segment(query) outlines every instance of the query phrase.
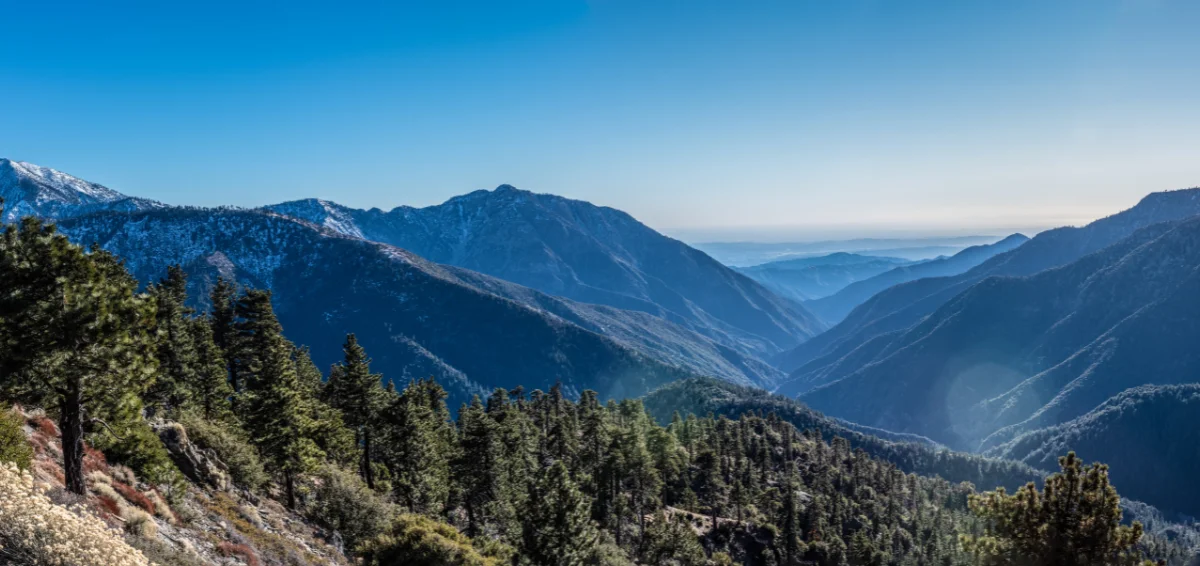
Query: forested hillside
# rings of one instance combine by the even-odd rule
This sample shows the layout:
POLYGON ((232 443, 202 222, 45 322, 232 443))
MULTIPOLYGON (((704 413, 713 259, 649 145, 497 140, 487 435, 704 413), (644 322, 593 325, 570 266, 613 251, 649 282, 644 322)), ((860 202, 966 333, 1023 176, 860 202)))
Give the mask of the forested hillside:
MULTIPOLYGON (((317 363, 325 368, 337 358, 337 337, 353 330, 377 352, 377 363, 398 377, 434 364, 456 400, 468 400, 470 392, 518 384, 507 376, 516 373, 546 375, 543 389, 559 378, 574 394, 588 386, 613 395, 641 395, 647 388, 637 382, 660 383, 654 374, 711 375, 743 383, 771 386, 785 374, 758 358, 762 337, 752 331, 745 340, 728 338, 733 328, 705 314, 701 323, 655 309, 628 310, 555 296, 463 268, 438 264, 407 250, 362 239, 362 234, 336 222, 325 228, 304 218, 259 210, 175 207, 126 195, 55 170, 23 162, 0 160, 0 197, 6 198, 6 217, 28 214, 58 225, 60 230, 81 245, 97 244, 121 258, 140 283, 151 284, 171 265, 180 264, 188 275, 192 306, 207 306, 205 298, 218 276, 244 287, 272 289, 277 309, 296 342, 309 346, 317 363), (459 346, 473 344, 465 357, 459 346)), ((590 214, 609 216, 626 228, 610 235, 636 232, 660 248, 700 260, 706 256, 658 234, 619 212, 542 194, 547 203, 561 201, 590 214)), ((747 288, 726 293, 749 301, 744 309, 752 315, 775 312, 768 303, 782 300, 708 259, 715 274, 697 274, 687 282, 712 281, 723 290, 722 278, 747 288)), ((461 229, 448 219, 427 228, 461 229)), ((587 239, 590 245, 617 245, 587 239)), ((782 334, 799 330, 787 324, 782 334)), ((641 248, 626 251, 637 257, 641 248)))
POLYGON ((1152 503, 1162 508, 1190 514, 1200 507, 1200 493, 1191 488, 1196 477, 1191 471, 1200 468, 1200 428, 1196 425, 1200 414, 1200 384, 1158 386, 1148 385, 1130 389, 1109 399, 1085 415, 1062 424, 1025 433, 1008 442, 987 450, 987 454, 1023 461, 1037 467, 1047 467, 1053 463, 1055 452, 1070 448, 1086 459, 1123 463, 1112 470, 1112 481, 1128 496, 1152 503))
MULTIPOLYGON (((1042 495, 1032 483, 1014 497, 1000 492, 976 494, 972 485, 910 473, 887 458, 929 451, 919 444, 890 453, 862 436, 823 438, 821 418, 805 431, 792 423, 798 416, 752 410, 739 415, 677 416, 660 426, 639 400, 607 401, 586 390, 574 401, 559 386, 534 391, 498 389, 465 405, 452 420, 443 388, 432 379, 413 380, 404 388, 387 387, 354 334, 344 337, 342 361, 325 376, 286 338, 268 292, 216 283, 207 313, 188 309, 185 270, 173 267, 145 293, 112 255, 99 249, 83 250, 34 219, 6 229, 0 246, 0 388, 6 401, 42 408, 0 418, 0 553, 19 564, 270 564, 326 563, 566 566, 640 564, 1004 564, 1134 564, 1145 555, 1183 564, 1183 549, 1120 523, 1119 496, 1107 482, 1107 468, 1066 456, 1042 495)), ((964 461, 977 473, 989 469, 964 461)))

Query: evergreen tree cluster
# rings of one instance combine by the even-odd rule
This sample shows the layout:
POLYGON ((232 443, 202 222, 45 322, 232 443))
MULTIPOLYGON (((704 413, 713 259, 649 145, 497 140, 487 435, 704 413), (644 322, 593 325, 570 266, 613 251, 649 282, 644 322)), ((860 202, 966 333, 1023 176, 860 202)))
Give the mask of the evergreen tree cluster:
POLYGON ((211 289, 209 312, 188 309, 187 277, 177 266, 142 293, 117 259, 99 249, 83 250, 38 221, 27 219, 0 236, 0 385, 6 398, 45 406, 61 423, 67 488, 83 494, 83 445, 85 436, 127 438, 150 418, 197 423, 203 437, 249 446, 240 477, 271 476, 261 490, 344 535, 349 553, 359 550, 367 563, 402 564, 420 553, 420 564, 512 564, 516 566, 569 566, 639 564, 853 565, 1128 564, 1141 559, 1141 527, 1119 527, 1119 500, 1103 467, 1081 468, 1072 454, 1040 494, 1032 484, 1010 497, 1001 491, 977 496, 971 483, 917 475, 912 467, 840 436, 825 440, 820 426, 804 429, 793 416, 755 408, 735 414, 675 414, 664 427, 639 400, 604 401, 592 390, 570 400, 557 385, 548 390, 498 389, 461 407, 452 419, 445 390, 431 378, 410 381, 402 390, 371 370, 369 357, 352 333, 343 343, 343 359, 324 375, 305 350, 288 341, 273 310, 269 290, 241 289, 222 279, 211 289))

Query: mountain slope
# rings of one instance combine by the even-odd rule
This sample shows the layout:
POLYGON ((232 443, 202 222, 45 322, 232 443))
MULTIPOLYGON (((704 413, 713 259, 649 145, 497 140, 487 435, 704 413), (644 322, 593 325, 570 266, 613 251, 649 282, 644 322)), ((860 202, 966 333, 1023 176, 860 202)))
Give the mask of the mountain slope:
POLYGON ((797 394, 806 390, 804 375, 838 361, 851 352, 876 340, 887 340, 887 334, 908 328, 978 281, 993 275, 1023 276, 1067 263, 1112 244, 1151 224, 1181 219, 1200 214, 1200 188, 1151 193, 1132 208, 1081 227, 1065 227, 1043 232, 1013 250, 996 256, 960 275, 920 279, 893 286, 875 295, 854 309, 838 324, 819 336, 775 358, 776 365, 793 376, 793 383, 780 388, 780 393, 797 394))
POLYGON ((843 319, 853 309, 881 291, 898 284, 923 278, 952 276, 963 273, 996 255, 1012 250, 1030 239, 1022 234, 1013 234, 993 244, 973 246, 965 249, 952 256, 906 266, 900 266, 861 281, 855 282, 828 296, 807 302, 804 305, 828 323, 835 324, 843 319))
MULTIPOLYGON (((784 375, 778 370, 752 356, 683 327, 645 313, 581 303, 554 297, 465 270, 438 266, 442 270, 494 294, 561 317, 582 328, 605 335, 622 345, 686 371, 768 387, 784 375)), ((53 170, 26 163, 0 160, 0 188, 6 198, 6 217, 30 214, 59 223, 88 214, 111 213, 120 215, 109 221, 112 230, 122 222, 142 222, 129 214, 143 210, 175 210, 199 224, 215 223, 207 228, 218 228, 235 218, 252 219, 248 224, 263 224, 254 229, 265 232, 277 222, 266 220, 269 215, 251 216, 229 209, 203 211, 176 209, 151 201, 128 197, 110 189, 53 170)), ((215 248, 208 240, 205 254, 192 249, 186 255, 193 263, 188 267, 194 279, 193 294, 201 294, 219 275, 256 287, 274 287, 273 263, 290 251, 270 246, 256 247, 253 253, 239 257, 232 251, 215 248)), ((161 264, 153 258, 171 257, 172 250, 182 242, 196 242, 206 228, 181 222, 158 234, 145 234, 142 244, 126 246, 123 257, 132 265, 161 264)), ((415 350, 396 343, 397 354, 407 350, 413 357, 408 362, 414 367, 434 369, 453 384, 461 372, 416 345, 415 350)), ((299 220, 306 229, 357 236, 353 230, 327 230, 299 220)), ((155 268, 142 270, 148 282, 162 275, 155 268)), ((258 237, 257 231, 247 237, 258 237)))
POLYGON ((58 219, 73 217, 100 211, 137 211, 164 207, 161 203, 144 199, 128 197, 109 188, 73 177, 52 169, 23 162, 0 158, 0 196, 6 204, 2 222, 12 222, 24 216, 58 219))
POLYGON ((955 447, 975 449, 992 434, 1002 433, 989 445, 1023 431, 1054 425, 1078 417, 1125 389, 1148 383, 1168 384, 1192 381, 1200 371, 1200 354, 1192 346, 1200 336, 1200 240, 1200 216, 1189 220, 1152 225, 1117 243, 1064 266, 1025 277, 991 277, 971 287, 913 327, 891 335, 886 344, 859 357, 853 352, 832 372, 821 377, 825 383, 801 395, 806 402, 829 413, 872 426, 925 435, 955 447))
POLYGON ((353 331, 374 359, 374 369, 394 378, 412 374, 416 363, 421 371, 444 363, 443 376, 458 372, 467 378, 448 385, 458 402, 476 391, 512 386, 517 380, 544 389, 561 380, 569 393, 591 388, 611 398, 641 393, 658 384, 689 375, 687 371, 658 362, 626 346, 536 308, 491 294, 460 279, 457 273, 395 247, 351 238, 287 217, 260 212, 168 209, 131 214, 98 214, 59 222, 60 230, 76 241, 95 242, 124 259, 131 273, 145 282, 158 278, 173 263, 182 264, 199 286, 219 273, 235 272, 243 283, 272 289, 278 316, 294 342, 311 346, 314 359, 323 365, 338 360, 345 333, 353 331))
POLYGON ((938 475, 952 482, 970 481, 976 488, 989 489, 999 486, 1014 489, 1031 481, 1039 481, 1046 473, 1018 462, 950 451, 931 443, 924 438, 861 427, 823 415, 799 402, 758 389, 743 387, 713 379, 697 378, 670 383, 648 394, 643 401, 646 408, 659 422, 669 423, 674 413, 704 415, 709 413, 736 418, 744 413, 773 414, 803 431, 816 430, 825 438, 837 436, 848 439, 854 449, 861 449, 873 456, 892 462, 905 472, 926 475, 938 475))
POLYGON ((1034 467, 1048 468, 1054 464, 1056 455, 1072 449, 1089 461, 1114 462, 1110 472, 1113 483, 1122 493, 1164 509, 1195 515, 1200 512, 1200 492, 1192 488, 1195 470, 1200 469, 1200 397, 1200 384, 1167 386, 1142 386, 1122 392, 1083 416, 1062 424, 1023 434, 1015 439, 987 451, 988 455, 1022 461, 1034 467))
POLYGON ((912 264, 911 261, 895 258, 863 255, 840 252, 818 257, 781 260, 748 267, 734 269, 757 281, 780 296, 797 301, 806 301, 832 295, 848 285, 871 277, 897 267, 912 264))
POLYGON ((532 193, 504 185, 493 191, 476 191, 427 208, 399 207, 390 211, 358 210, 315 199, 283 203, 268 209, 306 220, 345 234, 402 247, 432 261, 465 268, 573 300, 645 312, 686 327, 742 353, 765 357, 793 346, 823 330, 824 324, 796 303, 778 297, 754 281, 718 263, 705 254, 658 233, 623 212, 557 196, 532 193))

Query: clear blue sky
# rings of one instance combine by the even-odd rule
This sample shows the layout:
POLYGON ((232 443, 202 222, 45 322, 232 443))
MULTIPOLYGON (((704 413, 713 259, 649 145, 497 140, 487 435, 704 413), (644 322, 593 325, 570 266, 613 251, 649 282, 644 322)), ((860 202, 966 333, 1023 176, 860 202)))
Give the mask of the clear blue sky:
POLYGON ((443 1, 423 3, 191 2, 0 2, 1 104, 0 155, 46 165, 134 194, 179 204, 255 205, 315 195, 359 207, 431 204, 471 190, 507 183, 618 207, 665 231, 700 238, 773 232, 803 235, 980 231, 1083 221, 1126 207, 1146 192, 1200 185, 1200 2, 1140 0, 1034 1, 617 1, 528 3, 443 1))

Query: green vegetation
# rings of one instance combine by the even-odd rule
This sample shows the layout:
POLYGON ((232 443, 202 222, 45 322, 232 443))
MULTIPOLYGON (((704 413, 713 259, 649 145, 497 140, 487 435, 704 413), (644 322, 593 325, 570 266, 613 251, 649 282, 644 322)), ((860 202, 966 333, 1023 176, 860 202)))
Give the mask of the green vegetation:
MULTIPOLYGON (((344 359, 325 381, 306 352, 286 339, 266 290, 237 290, 220 280, 213 291, 211 313, 196 313, 185 307, 187 279, 178 267, 143 294, 117 261, 100 250, 84 251, 33 220, 7 229, 0 244, 0 384, 9 399, 41 404, 59 416, 69 488, 82 489, 83 437, 161 487, 179 477, 142 415, 184 423, 195 442, 224 460, 235 483, 286 503, 332 531, 367 564, 562 566, 655 564, 854 565, 1126 564, 1142 560, 1141 526, 1120 527, 1119 500, 1103 466, 1084 467, 1071 455, 1041 494, 1031 485, 1010 498, 1002 491, 977 496, 973 485, 1013 485, 1038 477, 1031 468, 931 449, 928 445, 880 440, 763 393, 754 395, 701 380, 669 386, 646 400, 602 401, 594 391, 583 391, 574 402, 561 386, 532 391, 498 389, 461 407, 455 422, 446 404, 447 392, 433 379, 414 380, 402 389, 386 388, 354 334, 343 342, 344 359)), ((258 547, 280 555, 299 551, 255 525, 227 494, 216 493, 207 504, 258 547)), ((247 548, 232 543, 222 547, 228 555, 253 556, 247 548)))
POLYGON ((387 533, 379 535, 362 545, 362 555, 367 566, 390 566, 402 564, 413 566, 498 566, 502 563, 494 557, 486 556, 472 546, 471 540, 457 531, 454 527, 419 515, 404 514, 396 518, 387 533))
POLYGON ((33 451, 31 446, 27 439, 23 429, 25 424, 24 420, 20 414, 11 410, 0 410, 0 464, 7 463, 15 464, 21 470, 28 470, 32 461, 33 451))
POLYGON ((231 479, 236 485, 252 490, 257 490, 270 481, 259 458, 257 451, 239 427, 219 421, 207 420, 191 412, 182 412, 179 421, 186 429, 189 439, 202 447, 213 451, 219 459, 228 466, 231 479))
POLYGON ((965 546, 986 566, 1000 566, 1014 564, 1034 566, 1113 566, 1138 564, 1142 559, 1136 547, 1142 535, 1142 525, 1124 526, 1120 524, 1121 513, 1117 492, 1108 482, 1108 467, 1099 463, 1084 467, 1073 452, 1059 459, 1062 472, 1048 478, 1042 491, 1030 483, 1009 497, 1003 489, 970 497, 971 510, 985 521, 987 535, 976 537, 963 535, 965 546))

